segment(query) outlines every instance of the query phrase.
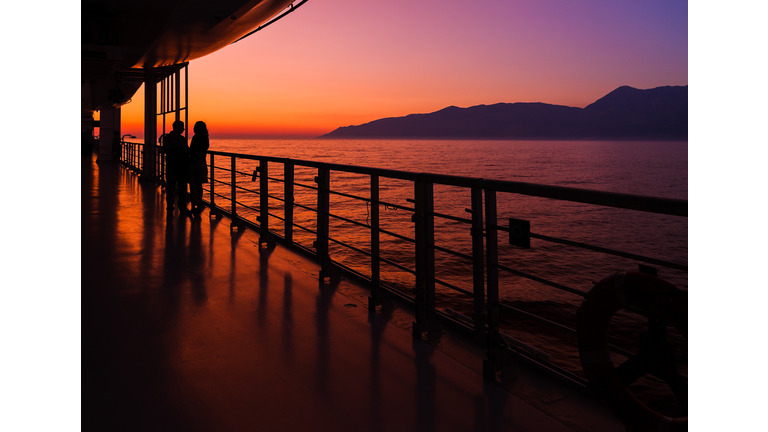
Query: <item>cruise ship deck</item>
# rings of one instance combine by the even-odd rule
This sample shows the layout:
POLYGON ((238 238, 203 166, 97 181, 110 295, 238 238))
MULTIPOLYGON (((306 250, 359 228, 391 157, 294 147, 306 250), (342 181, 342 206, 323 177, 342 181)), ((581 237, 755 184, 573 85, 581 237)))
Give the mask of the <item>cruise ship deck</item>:
POLYGON ((481 375, 483 350, 447 330, 416 341, 409 332, 413 319, 406 307, 391 302, 370 316, 366 306, 366 288, 345 280, 333 285, 318 282, 319 266, 303 254, 279 245, 271 249, 258 246, 258 232, 230 232, 229 219, 209 220, 207 209, 198 218, 166 214, 164 190, 155 184, 140 182, 134 173, 115 163, 83 157, 81 178, 82 268, 82 318, 83 430, 118 431, 516 431, 621 431, 624 427, 603 408, 575 389, 565 387, 522 365, 507 373, 502 383, 486 382, 481 375))

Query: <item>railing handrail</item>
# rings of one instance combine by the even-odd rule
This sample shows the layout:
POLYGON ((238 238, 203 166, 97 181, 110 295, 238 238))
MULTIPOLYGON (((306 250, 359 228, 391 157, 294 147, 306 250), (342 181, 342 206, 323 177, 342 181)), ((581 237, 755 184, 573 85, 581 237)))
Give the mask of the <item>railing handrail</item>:
POLYGON ((675 216, 688 217, 688 200, 621 193, 569 187, 503 180, 496 180, 473 177, 378 168, 365 166, 330 163, 270 156, 261 156, 209 150, 210 154, 252 160, 261 160, 269 162, 284 163, 289 161, 295 165, 316 168, 324 167, 331 170, 378 176, 413 181, 421 181, 450 186, 473 187, 511 193, 589 204, 675 216))

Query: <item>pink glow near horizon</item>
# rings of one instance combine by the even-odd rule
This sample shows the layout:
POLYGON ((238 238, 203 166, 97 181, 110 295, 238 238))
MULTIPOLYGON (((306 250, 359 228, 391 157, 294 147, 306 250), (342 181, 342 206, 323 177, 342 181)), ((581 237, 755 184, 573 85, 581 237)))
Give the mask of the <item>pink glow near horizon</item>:
MULTIPOLYGON (((688 45, 687 1, 616 2, 612 1, 437 1, 433 0, 376 2, 353 0, 311 0, 289 16, 249 38, 190 63, 190 122, 206 120, 213 136, 271 137, 278 136, 311 137, 327 133, 338 127, 364 123, 380 118, 436 111, 452 104, 461 107, 502 102, 539 102, 584 107, 623 84, 639 88, 688 84, 688 45)), ((139 90, 132 103, 123 108, 123 132, 143 136, 143 90, 139 90)))

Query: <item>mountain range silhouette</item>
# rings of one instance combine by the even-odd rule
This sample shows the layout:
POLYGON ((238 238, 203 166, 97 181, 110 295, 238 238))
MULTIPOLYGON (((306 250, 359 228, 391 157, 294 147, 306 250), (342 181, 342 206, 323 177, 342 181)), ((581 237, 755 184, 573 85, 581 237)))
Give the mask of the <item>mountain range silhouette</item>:
POLYGON ((342 127, 318 138, 441 138, 474 139, 642 139, 688 140, 688 86, 667 86, 642 90, 627 86, 620 87, 584 108, 572 107, 542 103, 502 103, 461 108, 453 106, 428 114, 413 114, 402 117, 380 119, 361 125, 342 127))

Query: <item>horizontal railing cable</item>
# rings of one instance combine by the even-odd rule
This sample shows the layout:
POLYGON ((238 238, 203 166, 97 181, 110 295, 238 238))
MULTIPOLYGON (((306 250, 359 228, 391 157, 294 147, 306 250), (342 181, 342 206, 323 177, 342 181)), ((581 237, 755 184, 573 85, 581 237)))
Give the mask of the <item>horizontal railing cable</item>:
POLYGON ((379 228, 378 232, 383 233, 388 235, 411 243, 415 243, 415 239, 412 239, 396 233, 380 228, 379 228))
POLYGON ((435 245, 432 247, 436 250, 450 254, 457 257, 464 258, 471 261, 473 258, 472 256, 455 251, 435 245))
POLYGON ((241 207, 248 209, 260 214, 260 209, 254 208, 242 203, 243 202, 238 201, 237 204, 241 207))
MULTIPOLYGON (((577 335, 577 330, 563 325, 539 316, 508 305, 503 303, 499 303, 500 308, 513 313, 524 316, 536 321, 547 325, 551 327, 573 335, 577 335)), ((618 353, 628 357, 635 355, 620 347, 610 344, 608 345, 618 353)))
POLYGON ((434 281, 436 283, 444 286, 451 289, 462 293, 470 297, 474 295, 472 292, 465 290, 454 285, 436 278, 434 281))
POLYGON ((329 241, 334 242, 332 243, 338 244, 347 248, 355 251, 359 253, 367 256, 370 257, 371 255, 370 253, 353 246, 346 243, 342 241, 335 239, 331 237, 328 237, 329 241))
POLYGON ((527 273, 517 270, 511 268, 503 265, 499 263, 497 264, 498 268, 519 276, 544 284, 555 288, 581 296, 585 296, 586 292, 565 286, 527 273))
POLYGON ((445 219, 451 220, 464 223, 471 224, 472 220, 449 215, 441 214, 442 213, 433 212, 432 215, 445 219))
POLYGON ((333 195, 343 196, 346 197, 362 201, 370 201, 370 199, 353 195, 345 193, 330 190, 329 193, 333 195))
POLYGON ((366 224, 356 221, 340 216, 329 213, 329 216, 355 225, 367 228, 369 227, 366 224))
POLYGON ((612 255, 631 259, 657 265, 684 271, 688 271, 688 266, 663 260, 630 253, 592 245, 574 241, 557 238, 539 234, 531 233, 531 238, 535 238, 555 243, 572 246, 612 255))
POLYGON ((292 226, 296 227, 303 230, 316 235, 318 231, 307 228, 299 224, 295 223, 293 223, 292 226))
POLYGON ((308 189, 317 190, 317 187, 315 186, 302 184, 300 183, 292 183, 296 186, 298 186, 303 187, 308 189))
POLYGON ((318 209, 310 207, 294 202, 292 206, 300 208, 316 213, 318 209))
POLYGON ((235 185, 235 188, 242 191, 250 192, 256 195, 260 195, 260 192, 258 191, 252 190, 241 186, 235 185))
POLYGON ((417 273, 415 271, 403 266, 383 257, 379 257, 379 260, 395 267, 399 269, 408 273, 416 275, 415 274, 417 273))

